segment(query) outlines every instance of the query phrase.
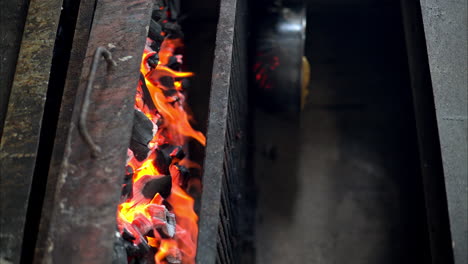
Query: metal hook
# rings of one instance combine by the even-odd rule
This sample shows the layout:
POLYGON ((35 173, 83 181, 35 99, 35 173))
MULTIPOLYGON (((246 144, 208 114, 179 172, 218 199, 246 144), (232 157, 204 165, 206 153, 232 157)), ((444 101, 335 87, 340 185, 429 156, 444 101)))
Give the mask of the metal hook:
POLYGON ((106 61, 108 66, 108 71, 117 66, 117 64, 112 58, 112 53, 105 48, 101 46, 96 49, 93 60, 91 66, 87 84, 81 110, 79 122, 79 128, 84 139, 90 148, 91 148, 93 157, 97 157, 98 154, 102 151, 100 147, 94 142, 88 130, 87 126, 87 122, 88 110, 90 103, 90 95, 92 91, 95 79, 101 56, 103 56, 106 61))

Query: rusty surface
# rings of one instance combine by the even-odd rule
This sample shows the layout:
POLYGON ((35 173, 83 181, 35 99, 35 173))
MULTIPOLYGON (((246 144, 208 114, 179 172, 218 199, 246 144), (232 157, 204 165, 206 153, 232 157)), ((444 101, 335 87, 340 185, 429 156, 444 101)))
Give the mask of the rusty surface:
POLYGON ((3 124, 5 117, 8 104, 8 100, 13 79, 22 35, 27 14, 28 0, 5 0, 0 2, 0 59, 1 57, 0 63, 0 138, 3 130, 3 124))
POLYGON ((85 58, 88 41, 91 28, 91 24, 93 19, 96 0, 81 0, 80 7, 78 14, 70 57, 69 66, 67 73, 67 78, 65 84, 60 111, 59 120, 57 124, 56 135, 54 142, 54 148, 51 159, 47 181, 47 187, 42 214, 38 237, 36 245, 36 250, 34 260, 35 263, 42 263, 47 246, 46 239, 48 234, 51 214, 54 208, 54 199, 55 189, 57 182, 58 175, 65 150, 67 133, 70 128, 70 124, 78 87, 80 80, 77 76, 81 76, 83 69, 83 63, 85 58))
POLYGON ((63 157, 53 198, 55 206, 51 211, 51 215, 47 236, 43 238, 46 242, 42 263, 111 263, 114 238, 116 228, 115 215, 120 195, 121 177, 124 170, 126 154, 131 134, 135 91, 139 75, 139 66, 149 24, 151 11, 151 0, 99 0, 96 6, 95 14, 78 87, 63 157), (87 118, 87 126, 94 141, 102 150, 102 154, 94 158, 78 129, 78 125, 84 90, 86 86, 91 61, 95 51, 100 46, 108 48, 119 65, 109 72, 104 62, 99 67, 90 100, 89 114, 87 118))
POLYGON ((220 217, 222 188, 225 180, 225 173, 224 168, 225 164, 226 138, 229 97, 231 85, 231 70, 233 55, 234 30, 237 1, 232 1, 222 0, 220 6, 220 12, 217 30, 216 40, 215 57, 213 67, 209 111, 207 134, 207 143, 203 177, 203 192, 201 202, 197 256, 197 263, 210 264, 214 264, 217 256, 218 236, 218 230, 220 227, 220 217))
POLYGON ((48 84, 51 61, 62 0, 50 0, 46 1, 32 0, 30 3, 21 44, 16 71, 11 91, 0 148, 0 173, 1 177, 0 194, 0 226, 2 227, 0 235, 2 247, 0 254, 0 262, 5 263, 18 263, 20 258, 22 241, 28 201, 37 152, 40 129, 48 84))

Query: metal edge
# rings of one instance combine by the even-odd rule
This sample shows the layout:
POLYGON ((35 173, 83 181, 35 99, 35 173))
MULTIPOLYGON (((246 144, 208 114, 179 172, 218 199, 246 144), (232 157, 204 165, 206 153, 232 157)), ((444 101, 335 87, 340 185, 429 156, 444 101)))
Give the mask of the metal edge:
POLYGON ((198 242, 203 241, 203 244, 198 243, 196 259, 197 263, 212 264, 216 263, 219 218, 221 198, 221 192, 224 175, 223 169, 226 134, 226 124, 228 100, 229 96, 232 55, 234 36, 235 16, 237 8, 237 0, 221 0, 219 16, 216 37, 216 43, 212 76, 207 133, 207 142, 202 181, 203 187, 203 191, 201 201, 198 242))
POLYGON ((39 137, 47 91, 54 44, 61 10, 62 0, 50 0, 44 1, 32 0, 29 6, 16 68, 10 95, 7 113, 5 119, 0 148, 0 174, 2 178, 0 188, 0 219, 2 247, 0 254, 0 262, 5 263, 19 263, 21 254, 21 248, 28 202, 39 142, 39 137))

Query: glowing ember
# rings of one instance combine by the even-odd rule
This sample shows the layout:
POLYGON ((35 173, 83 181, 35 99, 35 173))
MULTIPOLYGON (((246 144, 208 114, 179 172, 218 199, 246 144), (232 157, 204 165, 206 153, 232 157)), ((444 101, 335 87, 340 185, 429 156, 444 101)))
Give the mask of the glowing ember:
MULTIPOLYGON (((135 109, 142 112, 152 124, 152 138, 145 147, 148 151, 145 158, 140 158, 129 148, 127 166, 131 180, 122 186, 127 193, 123 194, 123 200, 118 207, 117 218, 118 228, 124 238, 135 246, 146 245, 151 248, 143 254, 154 254, 154 262, 159 263, 195 263, 196 244, 198 235, 197 216, 194 210, 194 199, 188 195, 182 186, 186 176, 183 172, 187 172, 189 168, 196 168, 200 166, 190 160, 183 154, 189 140, 194 139, 204 146, 206 142, 205 136, 200 132, 193 129, 189 122, 190 118, 185 109, 185 99, 182 79, 194 75, 189 72, 181 72, 178 68, 171 65, 174 61, 180 65, 182 61, 182 56, 174 53, 183 46, 182 40, 178 38, 172 38, 168 36, 161 43, 157 52, 152 49, 154 42, 148 38, 144 52, 140 70, 143 77, 138 84, 135 105, 135 109), (145 96, 145 92, 150 94, 145 96)), ((130 261, 133 256, 128 256, 130 261)))

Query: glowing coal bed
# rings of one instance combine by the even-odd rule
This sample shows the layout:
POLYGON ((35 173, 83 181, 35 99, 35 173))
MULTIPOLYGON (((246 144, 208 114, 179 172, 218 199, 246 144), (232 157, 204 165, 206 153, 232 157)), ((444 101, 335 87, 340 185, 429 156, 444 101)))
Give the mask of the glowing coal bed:
POLYGON ((127 263, 195 263, 198 228, 198 217, 194 210, 194 200, 187 192, 201 192, 201 184, 199 176, 200 166, 188 158, 188 142, 195 141, 204 147, 206 143, 205 135, 193 129, 185 98, 185 90, 186 78, 194 74, 182 71, 183 34, 176 20, 175 11, 171 4, 164 5, 165 1, 158 1, 153 12, 150 30, 144 51, 140 70, 141 74, 135 101, 135 114, 131 142, 128 150, 127 163, 121 199, 117 213, 118 236, 125 249, 127 263))

